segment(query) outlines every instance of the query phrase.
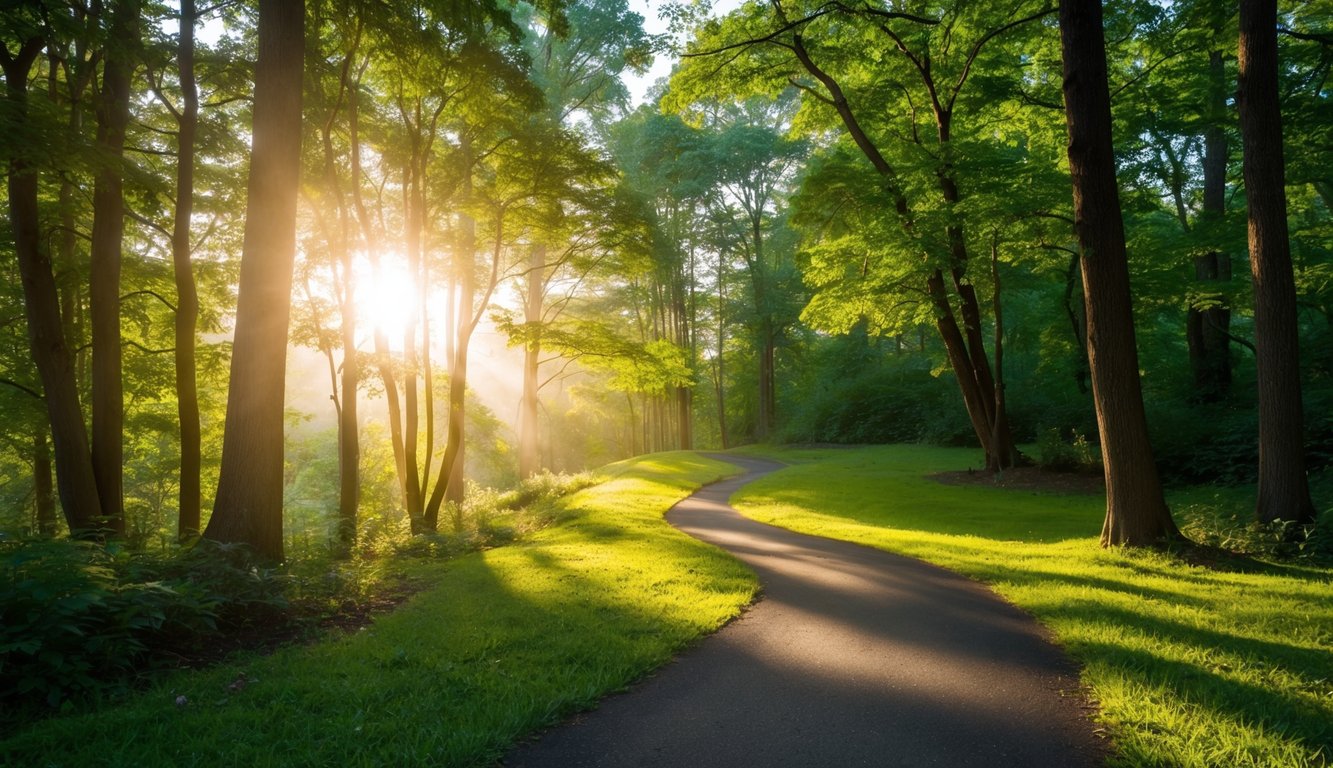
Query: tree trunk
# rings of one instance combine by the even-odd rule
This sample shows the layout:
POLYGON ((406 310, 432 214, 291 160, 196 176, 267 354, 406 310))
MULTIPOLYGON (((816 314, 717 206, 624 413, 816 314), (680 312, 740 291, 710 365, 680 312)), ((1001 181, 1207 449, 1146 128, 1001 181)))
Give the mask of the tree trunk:
POLYGON ((727 414, 725 404, 725 368, 724 359, 725 337, 725 256, 719 251, 718 258, 718 313, 717 317, 718 331, 716 367, 716 381, 720 447, 724 450, 730 448, 727 427, 727 414))
POLYGON ((301 154, 301 119, 304 37, 304 0, 259 0, 259 54, 255 78, 253 137, 245 228, 224 439, 217 496, 205 537, 216 541, 245 543, 267 560, 280 561, 283 555, 282 505, 285 366, 295 245, 296 210, 301 154))
MULTIPOLYGON (((1018 454, 1007 428, 994 429, 995 401, 992 380, 981 334, 979 310, 974 292, 964 279, 967 254, 961 226, 950 226, 946 232, 950 246, 951 274, 962 305, 965 328, 960 329, 945 287, 941 270, 937 269, 927 278, 927 290, 936 314, 936 322, 978 441, 986 454, 988 468, 1010 466, 999 457, 1010 456, 1016 461, 1018 454), (1002 441, 998 451, 993 443, 997 437, 1002 441)), ((794 33, 791 49, 804 68, 826 88, 833 106, 854 142, 883 179, 904 227, 910 232, 916 230, 913 215, 896 170, 883 155, 861 125, 837 81, 814 62, 799 33, 794 33)), ((953 205, 959 200, 951 166, 946 164, 938 170, 937 180, 946 203, 953 205)), ((950 140, 951 113, 939 106, 934 115, 942 145, 950 140)))
POLYGON ((124 425, 120 307, 120 281, 124 227, 123 161, 125 134, 130 115, 130 83, 134 67, 134 42, 138 36, 139 10, 137 0, 121 0, 112 7, 110 37, 104 52, 102 87, 97 103, 96 147, 101 157, 94 184, 89 293, 92 337, 91 452, 101 509, 100 525, 112 536, 123 537, 125 532, 122 480, 124 425))
POLYGON ((344 56, 340 73, 339 96, 323 126, 322 137, 325 166, 324 171, 327 189, 336 201, 338 229, 334 246, 341 273, 338 296, 341 341, 343 356, 340 382, 335 382, 335 391, 342 390, 342 401, 338 411, 339 487, 338 518, 336 544, 338 555, 350 556, 357 537, 360 487, 359 462, 359 420, 358 395, 360 375, 360 356, 356 346, 356 276, 351 245, 352 215, 340 184, 331 132, 344 98, 355 99, 349 91, 357 86, 351 79, 352 67, 360 40, 359 27, 350 49, 344 56))
MULTIPOLYGON (((413 521, 422 517, 424 504, 423 491, 426 480, 421 474, 418 462, 419 399, 418 381, 420 368, 416 339, 419 311, 415 297, 406 297, 402 298, 413 308, 407 314, 408 319, 403 330, 403 347, 404 363, 402 375, 404 416, 403 426, 404 466, 406 473, 403 479, 408 513, 413 521)), ((417 203, 418 185, 422 182, 416 172, 420 147, 415 135, 412 141, 412 156, 404 181, 407 271, 414 283, 419 284, 421 277, 421 219, 417 203)))
MULTIPOLYGON (((456 275, 460 296, 454 321, 455 330, 454 357, 450 362, 449 407, 446 447, 437 480, 425 505, 423 527, 429 531, 437 531, 440 506, 446 501, 461 505, 463 498, 463 466, 465 459, 465 403, 468 349, 473 328, 474 298, 476 287, 476 240, 475 221, 470 215, 462 214, 456 256, 456 275)), ((464 139, 463 150, 467 168, 461 191, 461 202, 465 204, 471 200, 472 192, 470 144, 464 139)), ((501 233, 497 231, 497 252, 500 247, 501 233)))
POLYGON ((1261 522, 1284 521, 1302 524, 1312 522, 1315 517, 1305 470, 1303 413, 1301 396, 1296 296, 1290 251, 1284 183, 1285 174, 1278 86, 1277 21, 1276 0, 1240 0, 1238 103, 1243 144, 1243 165, 1248 211, 1248 237, 1255 298, 1255 338, 1260 420, 1257 517, 1261 522))
POLYGON ((53 491, 51 455, 46 433, 41 429, 37 429, 34 434, 33 472, 34 478, 34 502, 37 535, 44 537, 53 537, 56 533, 56 521, 55 500, 53 491))
MULTIPOLYGON (((73 355, 66 339, 60 313, 60 303, 49 256, 43 249, 40 222, 37 173, 23 157, 9 156, 7 188, 11 229, 20 272, 30 347, 42 384, 53 440, 57 487, 66 521, 73 536, 87 535, 102 512, 85 424, 78 397, 73 355)), ((28 118, 28 76, 44 42, 40 36, 25 41, 18 52, 11 54, 6 44, 0 44, 0 61, 6 77, 6 99, 14 125, 23 126, 28 118)))
MULTIPOLYGON (((1215 402, 1226 398, 1231 385, 1230 312, 1225 293, 1211 291, 1224 290, 1231 277, 1230 256, 1219 249, 1194 257, 1195 279, 1200 283, 1199 290, 1210 292, 1201 298, 1207 302, 1203 307, 1192 301, 1187 314, 1187 340, 1196 396, 1203 402, 1215 402)), ((1225 68, 1221 51, 1215 49, 1209 56, 1208 126, 1206 130, 1203 161, 1204 187, 1202 214, 1204 232, 1219 229, 1225 213, 1225 181, 1228 151, 1225 127, 1226 103, 1225 68)))
POLYGON ((539 442, 539 382, 538 373, 541 348, 540 338, 543 307, 546 251, 546 245, 536 243, 530 253, 526 284, 525 323, 529 334, 524 349, 523 390, 520 404, 519 425, 519 475, 521 479, 529 478, 540 470, 539 442))
POLYGON ((1100 0, 1062 0, 1059 17, 1064 68, 1064 93, 1076 226, 1081 249, 1089 360, 1107 490, 1107 512, 1101 538, 1102 545, 1145 546, 1180 536, 1165 504, 1150 445, 1140 384, 1123 226, 1112 147, 1111 116, 1100 0))
POLYGON ((201 432, 198 401, 196 359, 198 299, 192 264, 190 229, 194 192, 194 164, 198 111, 198 95, 194 69, 194 28, 197 18, 195 0, 181 0, 178 57, 179 76, 183 99, 179 117, 176 203, 172 237, 173 270, 177 294, 175 318, 175 377, 180 435, 180 461, 178 534, 182 542, 197 536, 201 529, 201 432))

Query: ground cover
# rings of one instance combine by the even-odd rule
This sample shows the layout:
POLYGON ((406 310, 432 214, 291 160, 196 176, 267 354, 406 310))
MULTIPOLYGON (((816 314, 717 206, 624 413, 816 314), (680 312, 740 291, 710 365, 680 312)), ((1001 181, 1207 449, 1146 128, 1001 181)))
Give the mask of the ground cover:
POLYGON ((123 703, 86 714, 52 718, 19 731, 0 743, 0 764, 38 766, 311 766, 486 765, 521 735, 592 704, 605 693, 624 687, 697 637, 722 625, 753 597, 757 584, 750 572, 729 557, 667 526, 661 518, 666 509, 702 484, 736 472, 733 466, 683 452, 625 461, 602 470, 604 481, 567 499, 559 513, 560 523, 515 544, 423 567, 419 576, 435 583, 366 628, 313 645, 234 660, 211 669, 173 675, 123 703))
MULTIPOLYGON (((1205 568, 1159 552, 1100 549, 1096 540, 1104 507, 1102 497, 943 484, 925 475, 963 468, 976 452, 907 445, 848 450, 764 451, 794 465, 745 487, 732 501, 746 516, 801 532, 855 541, 927 560, 993 585, 998 592, 1038 618, 1084 667, 1083 679, 1101 708, 1099 719, 1118 750, 1113 766, 1291 766, 1325 766, 1333 758, 1333 568, 1229 559, 1205 568)), ((1177 493, 1169 501, 1181 508, 1217 491, 1194 490, 1177 493)))

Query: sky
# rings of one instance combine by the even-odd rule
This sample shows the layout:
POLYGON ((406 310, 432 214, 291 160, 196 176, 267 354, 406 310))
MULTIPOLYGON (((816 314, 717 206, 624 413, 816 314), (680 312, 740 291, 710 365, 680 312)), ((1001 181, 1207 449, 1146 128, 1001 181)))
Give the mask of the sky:
MULTIPOLYGON (((647 91, 656 81, 669 75, 676 60, 674 54, 664 53, 657 56, 650 70, 644 75, 626 74, 624 79, 631 93, 635 107, 646 100, 647 91)), ((667 32, 667 23, 658 17, 659 10, 665 3, 661 0, 629 0, 629 8, 643 17, 645 30, 651 34, 662 34, 667 32)), ((714 16, 723 15, 741 5, 742 0, 713 0, 712 7, 714 16)))

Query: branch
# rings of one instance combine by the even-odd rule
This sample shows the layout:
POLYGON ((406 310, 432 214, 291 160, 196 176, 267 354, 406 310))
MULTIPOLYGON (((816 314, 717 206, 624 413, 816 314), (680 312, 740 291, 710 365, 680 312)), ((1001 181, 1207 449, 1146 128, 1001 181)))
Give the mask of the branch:
POLYGON ((132 340, 126 339, 122 339, 122 345, 136 348, 148 354, 168 354, 176 352, 176 348, 158 349, 152 349, 132 340))
POLYGON ((133 297, 141 295, 145 295, 153 297, 157 299, 164 305, 174 313, 178 308, 161 295, 154 291, 146 289, 142 289, 125 294, 120 297, 121 302, 133 297))
POLYGON ((890 20, 904 20, 930 26, 938 25, 940 20, 911 14, 903 12, 889 11, 874 7, 868 2, 863 3, 859 8, 853 8, 840 2, 832 3, 840 9, 850 13, 867 15, 890 20))
POLYGON ((986 43, 1003 33, 1018 26, 1034 21, 1056 12, 1058 8, 1050 7, 1021 19, 1016 20, 992 30, 981 37, 975 44, 969 53, 959 78, 952 91, 948 101, 948 107, 951 111, 962 86, 969 76, 971 68, 981 49, 986 43))
POLYGON ((1303 33, 1283 27, 1278 27, 1278 32, 1299 40, 1310 41, 1319 43, 1324 46, 1333 46, 1333 33, 1303 33))
POLYGON ((44 396, 40 393, 22 384, 7 378, 0 378, 0 384, 4 384, 21 391, 39 400, 44 400, 44 396))
POLYGON ((710 50, 682 54, 681 59, 711 56, 721 53, 762 43, 774 42, 776 38, 790 31, 828 14, 834 10, 842 8, 840 4, 835 2, 825 4, 809 15, 794 21, 790 21, 767 35, 749 39, 710 50))
POLYGON ((132 210, 127 208, 125 212, 128 217, 158 232, 169 239, 172 237, 172 233, 160 224, 132 210))

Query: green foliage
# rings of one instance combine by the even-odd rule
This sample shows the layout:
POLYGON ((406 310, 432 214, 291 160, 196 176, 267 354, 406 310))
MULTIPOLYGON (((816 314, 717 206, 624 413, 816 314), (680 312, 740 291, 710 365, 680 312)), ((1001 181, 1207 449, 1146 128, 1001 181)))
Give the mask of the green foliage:
POLYGON ((240 625, 274 621, 286 607, 282 578, 255 566, 244 549, 203 542, 175 558, 155 560, 114 552, 90 543, 58 540, 7 542, 0 551, 4 579, 0 596, 0 701, 23 710, 40 701, 51 707, 72 706, 99 695, 122 692, 136 677, 167 661, 162 651, 195 649, 204 639, 240 625))
POLYGON ((1066 472, 1100 470, 1101 464, 1098 448, 1082 434, 1071 430, 1068 435, 1063 435, 1057 428, 1046 429, 1040 436, 1037 447, 1038 452, 1037 461, 1043 468, 1055 471, 1066 472))
POLYGON ((0 553, 4 580, 0 588, 0 699, 7 709, 43 702, 53 708, 104 689, 106 678, 130 672, 147 648, 143 637, 167 623, 167 605, 174 595, 168 587, 154 583, 127 585, 119 584, 109 555, 95 545, 68 541, 6 543, 0 553))
POLYGON ((970 428, 956 402, 957 385, 947 377, 934 375, 930 358, 917 352, 892 352, 901 342, 867 338, 862 326, 846 336, 815 340, 812 350, 802 360, 803 376, 790 388, 783 401, 790 404, 787 420, 781 434, 783 441, 795 443, 839 443, 858 444, 920 442, 951 444, 969 440, 970 428))

